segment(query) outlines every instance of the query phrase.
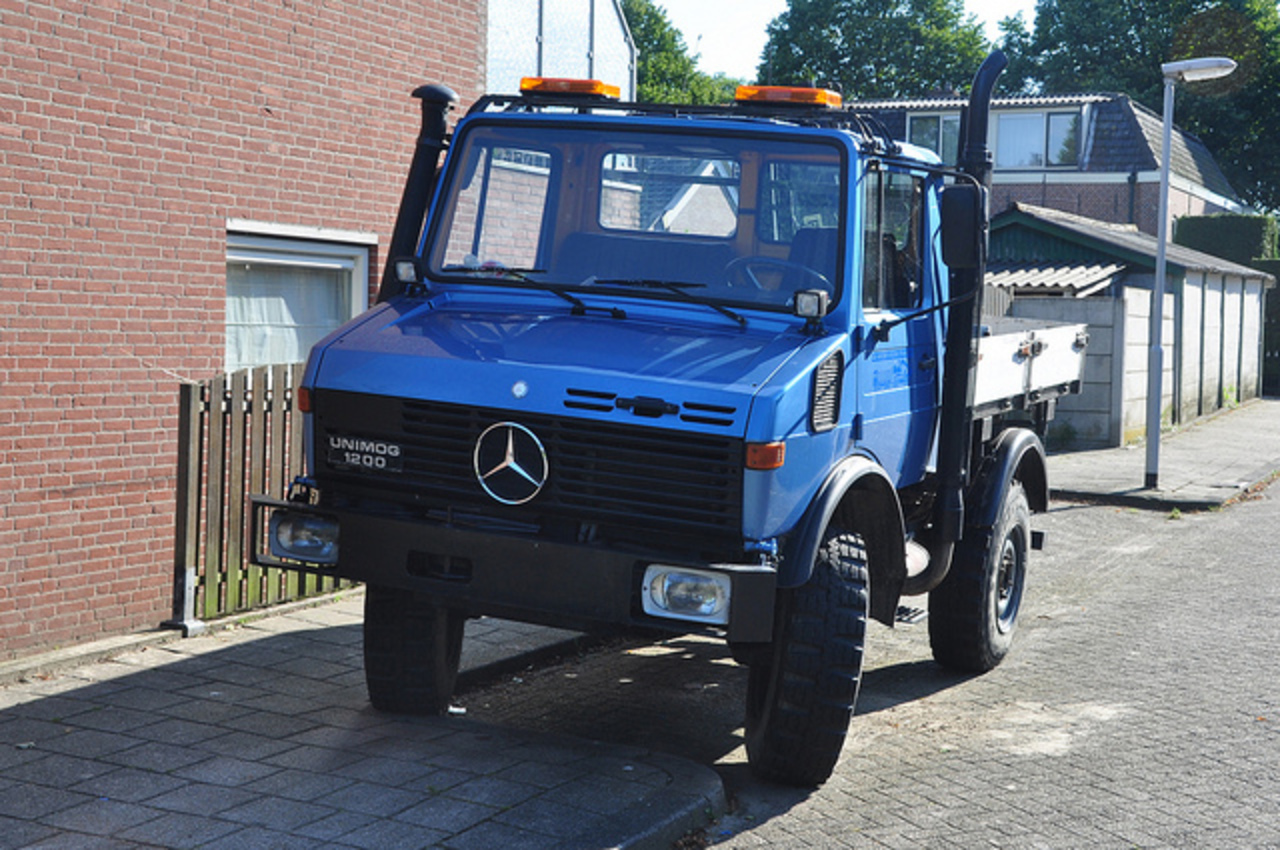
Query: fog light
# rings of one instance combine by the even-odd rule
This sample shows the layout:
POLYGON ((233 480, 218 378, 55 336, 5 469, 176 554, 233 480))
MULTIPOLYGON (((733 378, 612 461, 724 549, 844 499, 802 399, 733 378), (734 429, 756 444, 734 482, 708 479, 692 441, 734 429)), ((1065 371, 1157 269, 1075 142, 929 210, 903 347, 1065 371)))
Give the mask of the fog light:
POLYGON ((339 529, 337 521, 328 517, 278 510, 272 513, 269 523, 269 545, 272 554, 279 558, 286 558, 320 564, 336 564, 338 556, 338 541, 339 529))
POLYGON ((731 581, 728 575, 672 566, 655 564, 648 567, 644 575, 642 593, 643 610, 649 615, 715 624, 728 623, 731 581))

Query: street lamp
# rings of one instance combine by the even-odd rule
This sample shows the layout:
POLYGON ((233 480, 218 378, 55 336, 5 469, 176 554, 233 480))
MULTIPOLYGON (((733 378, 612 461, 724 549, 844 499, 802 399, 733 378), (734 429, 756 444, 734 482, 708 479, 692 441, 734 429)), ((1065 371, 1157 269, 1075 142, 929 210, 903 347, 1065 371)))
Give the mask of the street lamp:
POLYGON ((1166 247, 1168 235, 1168 206, 1170 175, 1170 158, 1175 86, 1178 82, 1193 82, 1226 76, 1235 70, 1237 64, 1227 57, 1205 57, 1167 63, 1161 66, 1164 81, 1163 96, 1163 133, 1159 201, 1156 270, 1149 321, 1149 350, 1147 391, 1145 487, 1152 490, 1158 487, 1159 444, 1160 440, 1163 363, 1162 335, 1163 325, 1163 306, 1166 284, 1166 247))

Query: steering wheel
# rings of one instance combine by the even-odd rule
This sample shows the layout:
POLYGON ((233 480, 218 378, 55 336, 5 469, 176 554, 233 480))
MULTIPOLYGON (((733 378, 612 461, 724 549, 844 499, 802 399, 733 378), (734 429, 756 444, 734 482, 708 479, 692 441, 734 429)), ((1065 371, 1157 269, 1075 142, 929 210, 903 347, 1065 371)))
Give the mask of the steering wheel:
POLYGON ((739 257, 729 262, 722 272, 729 286, 733 286, 736 279, 743 279, 759 290, 766 289, 753 270, 756 266, 788 272, 795 272, 814 281, 820 287, 830 292, 834 291, 832 284, 824 275, 801 263, 758 255, 739 257))

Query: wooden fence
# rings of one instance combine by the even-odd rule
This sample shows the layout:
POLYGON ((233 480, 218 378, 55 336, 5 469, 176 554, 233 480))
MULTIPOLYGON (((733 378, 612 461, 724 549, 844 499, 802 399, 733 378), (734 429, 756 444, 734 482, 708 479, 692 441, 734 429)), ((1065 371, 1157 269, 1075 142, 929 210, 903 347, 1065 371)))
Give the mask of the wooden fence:
POLYGON ((295 390, 301 378, 302 364, 255 367, 220 376, 199 384, 182 384, 179 393, 179 429, 176 507, 173 619, 165 624, 189 635, 203 631, 205 621, 332 591, 349 583, 285 570, 261 568, 248 563, 255 541, 250 539, 248 515, 249 494, 262 493, 282 497, 288 485, 303 470, 302 415, 293 409, 295 390))

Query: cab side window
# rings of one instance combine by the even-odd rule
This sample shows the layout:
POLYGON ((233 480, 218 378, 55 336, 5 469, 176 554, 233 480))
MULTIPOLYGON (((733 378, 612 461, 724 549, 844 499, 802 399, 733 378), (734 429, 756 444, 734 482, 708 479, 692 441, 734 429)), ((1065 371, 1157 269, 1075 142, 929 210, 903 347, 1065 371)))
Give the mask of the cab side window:
POLYGON ((896 310, 916 308, 920 305, 923 287, 923 271, 921 241, 923 232, 924 184, 921 178, 897 172, 878 170, 868 172, 864 179, 863 276, 863 307, 868 310, 896 310))

